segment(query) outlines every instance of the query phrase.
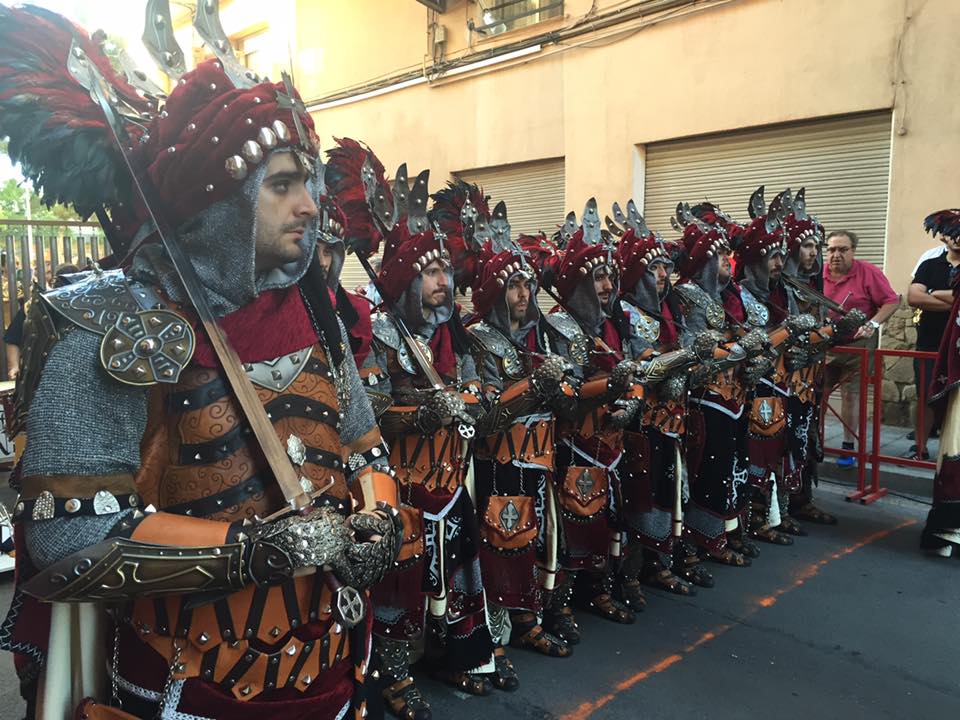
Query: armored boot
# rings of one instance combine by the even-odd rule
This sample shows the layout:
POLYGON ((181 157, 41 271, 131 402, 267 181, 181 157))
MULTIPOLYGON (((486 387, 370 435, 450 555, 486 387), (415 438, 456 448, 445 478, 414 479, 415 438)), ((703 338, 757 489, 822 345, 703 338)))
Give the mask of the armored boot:
POLYGON ((754 494, 750 501, 749 535, 753 538, 772 544, 788 546, 793 544, 793 539, 789 536, 778 531, 770 526, 770 501, 761 490, 754 488, 754 494))
POLYGON ((631 543, 624 550, 624 554, 613 584, 613 595, 615 599, 634 612, 642 611, 646 605, 646 598, 641 588, 640 576, 643 569, 643 563, 645 552, 637 543, 631 543))
POLYGON ((539 622, 535 613, 531 612, 520 611, 511 614, 512 635, 510 643, 511 647, 530 649, 549 657, 567 657, 571 655, 573 650, 568 643, 552 633, 547 632, 539 622))
POLYGON ((580 630, 575 618, 572 607, 573 586, 575 579, 575 573, 568 571, 555 589, 549 606, 546 610, 544 616, 544 626, 546 630, 556 636, 569 645, 578 645, 581 639, 580 630))
POLYGON ((488 602, 487 609, 488 625, 494 645, 494 671, 485 674, 494 688, 509 692, 519 689, 519 678, 512 663, 506 654, 505 644, 509 641, 511 632, 511 618, 508 610, 501 606, 488 602))
POLYGON ((388 685, 383 691, 384 700, 393 715, 401 720, 431 720, 432 712, 429 704, 423 697, 416 685, 410 671, 410 663, 412 652, 412 643, 407 641, 399 641, 376 637, 374 646, 386 681, 388 685))
POLYGON ((621 624, 633 624, 636 619, 635 613, 630 609, 615 599, 611 593, 614 580, 612 574, 602 571, 580 573, 579 584, 575 585, 575 599, 580 607, 604 619, 621 624))
POLYGON ((703 588, 712 588, 715 584, 714 577, 705 567, 695 544, 683 538, 674 543, 674 552, 672 566, 673 572, 683 580, 703 588))

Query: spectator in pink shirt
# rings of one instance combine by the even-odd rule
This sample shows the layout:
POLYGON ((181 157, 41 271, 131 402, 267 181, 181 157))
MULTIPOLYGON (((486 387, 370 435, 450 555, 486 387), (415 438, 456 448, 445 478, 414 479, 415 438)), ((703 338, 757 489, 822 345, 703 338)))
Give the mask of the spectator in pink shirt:
MULTIPOLYGON (((864 347, 870 349, 868 372, 873 373, 873 350, 877 348, 879 327, 897 310, 900 299, 881 270, 872 264, 854 259, 859 238, 853 231, 837 230, 828 234, 826 247, 827 262, 824 268, 824 294, 847 309, 859 309, 870 319, 845 345, 849 347, 864 347)), ((845 425, 844 432, 843 449, 853 451, 854 447, 852 430, 858 420, 856 379, 860 363, 859 354, 837 353, 831 355, 826 367, 825 383, 828 394, 836 385, 841 385, 841 416, 845 425)), ((852 455, 839 458, 838 463, 841 467, 852 467, 856 461, 852 455)))

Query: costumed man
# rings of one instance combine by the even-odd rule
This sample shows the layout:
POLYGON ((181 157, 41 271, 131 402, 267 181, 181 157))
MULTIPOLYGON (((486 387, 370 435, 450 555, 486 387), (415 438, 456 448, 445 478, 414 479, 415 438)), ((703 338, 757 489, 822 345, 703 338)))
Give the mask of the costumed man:
MULTIPOLYGON (((823 398, 823 370, 826 356, 821 352, 810 352, 803 367, 797 369, 794 374, 795 387, 788 404, 788 413, 791 425, 789 448, 801 473, 801 488, 789 497, 788 513, 791 518, 828 525, 837 524, 837 518, 817 507, 813 501, 813 489, 817 482, 817 467, 823 456, 819 431, 821 405, 823 398)), ((805 188, 801 188, 794 197, 787 189, 780 195, 783 211, 782 223, 786 253, 782 275, 788 292, 791 314, 804 313, 813 315, 821 327, 828 321, 827 306, 819 300, 823 290, 823 260, 824 228, 815 218, 806 213, 805 188)), ((793 360, 799 362, 802 358, 794 356, 793 360)))
POLYGON ((618 280, 612 247, 602 232, 594 198, 587 202, 580 227, 572 211, 561 229, 564 249, 552 278, 560 305, 551 315, 550 323, 564 335, 555 352, 575 362, 575 373, 581 381, 576 420, 562 420, 558 434, 556 486, 562 541, 560 565, 564 571, 545 614, 545 627, 570 644, 579 643, 580 632, 572 609, 575 590, 577 605, 613 622, 628 624, 635 622, 635 612, 611 595, 611 568, 619 564, 622 532, 618 466, 622 452, 622 429, 638 408, 634 378, 639 366, 625 358, 621 342, 626 319, 618 307, 618 280))
MULTIPOLYGON (((337 152, 347 143, 356 143, 348 139, 336 139, 338 146, 327 151, 328 162, 325 166, 325 176, 316 183, 318 194, 315 199, 317 205, 321 228, 329 226, 333 231, 318 233, 317 262, 308 273, 307 280, 328 287, 337 313, 350 335, 350 348, 358 368, 363 368, 372 341, 371 304, 367 299, 344 288, 340 281, 346 254, 347 248, 360 248, 369 240, 364 227, 350 227, 347 221, 347 209, 341 205, 340 193, 344 190, 350 168, 339 166, 344 160, 343 153, 337 152), (324 192, 329 187, 329 195, 324 192)), ((348 203, 352 200, 347 192, 344 200, 348 203)))
MULTIPOLYGON (((721 294, 720 270, 721 258, 730 248, 722 226, 708 224, 691 213, 689 207, 678 206, 678 227, 684 227, 681 242, 684 252, 678 268, 680 279, 676 287, 688 333, 698 333, 708 329, 721 334, 727 346, 728 364, 714 372, 694 372, 688 404, 686 427, 686 455, 690 494, 684 515, 684 534, 698 550, 717 562, 740 567, 752 564, 741 546, 733 547, 727 536, 736 532, 739 517, 746 505, 747 456, 744 406, 746 402, 746 391, 735 363, 746 360, 757 336, 749 334, 745 318, 727 312, 721 294)), ((711 588, 714 579, 696 560, 699 554, 688 547, 677 559, 678 572, 699 585, 711 588)))
MULTIPOLYGON (((673 363, 674 367, 656 385, 648 375, 644 383, 644 409, 635 416, 623 434, 624 457, 619 468, 623 505, 622 515, 629 535, 617 581, 618 599, 635 609, 643 606, 639 585, 641 580, 657 588, 682 595, 695 595, 694 587, 672 571, 674 547, 682 526, 682 494, 681 469, 677 463, 684 425, 687 388, 684 375, 689 366, 689 362, 673 363)), ((680 248, 650 231, 631 199, 625 216, 616 202, 612 210, 619 226, 608 217, 605 222, 612 233, 619 236, 616 255, 621 281, 620 305, 628 320, 628 333, 623 339, 623 346, 629 357, 642 362, 672 352, 674 360, 679 359, 680 340, 684 330, 683 317, 677 298, 671 291, 670 277, 674 266, 673 257, 680 248)))
MULTIPOLYGON (((941 342, 930 385, 930 399, 942 421, 936 472, 933 489, 933 504, 929 512, 920 540, 920 548, 930 555, 949 558, 960 549, 960 393, 956 392, 960 379, 960 296, 957 292, 957 277, 955 272, 951 279, 954 293, 954 301, 947 324, 948 329, 941 342)), ((925 217, 924 227, 927 232, 952 238, 960 238, 960 209, 945 209, 925 217)))
MULTIPOLYGON (((557 551, 556 504, 553 481, 555 446, 555 410, 572 412, 576 403, 575 386, 567 376, 574 366, 554 352, 559 335, 541 314, 536 302, 537 284, 534 272, 521 249, 512 241, 505 204, 500 202, 483 225, 490 235, 478 255, 472 295, 475 320, 467 327, 475 346, 485 396, 491 408, 480 425, 474 464, 474 491, 481 530, 481 561, 491 630, 495 643, 495 671, 490 677, 495 687, 511 691, 519 686, 519 679, 503 648, 508 642, 555 658, 571 655, 569 644, 545 631, 538 620, 543 608, 543 596, 552 590, 556 575, 557 551)), ((481 197, 468 204, 450 201, 457 196, 455 185, 439 196, 433 210, 446 206, 453 210, 459 205, 461 216, 482 201, 481 197)), ((476 235, 466 241, 476 242, 476 235)))
MULTIPOLYGON (((801 532, 798 526, 780 514, 781 500, 797 489, 799 473, 787 449, 787 401, 790 391, 781 355, 774 368, 758 381, 754 389, 748 430, 749 478, 753 491, 751 503, 750 532, 753 537, 774 544, 789 545, 794 542, 790 536, 801 532)), ((751 196, 748 208, 751 219, 749 224, 735 227, 734 258, 736 265, 735 279, 741 288, 741 295, 760 303, 766 322, 758 323, 769 331, 782 325, 790 316, 787 293, 781 280, 784 257, 783 233, 776 212, 767 212, 762 186, 751 196)))
MULTIPOLYGON (((374 342, 367 364, 377 366, 380 374, 369 377, 380 393, 391 396, 393 403, 380 417, 381 428, 390 446, 390 461, 398 476, 405 531, 398 565, 374 591, 375 643, 388 684, 383 695, 395 716, 420 720, 431 717, 431 710, 409 671, 415 644, 424 636, 425 616, 429 615, 429 635, 426 639, 426 655, 439 678, 470 694, 483 695, 490 691, 483 674, 493 670, 493 647, 485 616, 485 604, 479 556, 481 537, 467 482, 476 420, 484 413, 480 398, 480 381, 453 294, 453 273, 443 234, 432 230, 427 215, 427 170, 419 175, 410 189, 403 165, 394 180, 392 214, 385 224, 388 231, 377 285, 385 306, 373 319, 374 342)), ((386 197, 387 189, 379 187, 368 196, 374 204, 386 197)))
MULTIPOLYGON (((806 534, 787 512, 790 494, 799 490, 808 452, 803 446, 810 428, 814 395, 811 354, 822 351, 836 335, 838 325, 833 323, 819 327, 815 317, 800 311, 794 292, 785 285, 782 276, 785 254, 782 223, 788 212, 780 195, 766 208, 762 186, 752 194, 748 209, 752 219, 749 224, 730 229, 735 244, 736 276, 741 288, 741 296, 758 300, 766 310, 770 368, 755 385, 748 430, 749 478, 753 492, 750 517, 750 535, 758 539, 778 545, 792 545, 791 535, 806 534)), ((857 315, 846 315, 842 324, 857 323, 857 315)))
MULTIPOLYGON (((34 301, 27 323, 27 348, 17 396, 29 432, 16 517, 25 539, 17 590, 55 603, 45 667, 43 717, 72 716, 71 686, 84 695, 95 690, 98 644, 108 637, 113 708, 80 710, 113 717, 335 718, 366 715, 363 691, 369 644, 361 590, 378 581, 395 557, 401 529, 396 513, 396 484, 383 460, 382 441, 327 293, 299 284, 315 255, 317 222, 314 129, 290 83, 271 84, 246 75, 211 30, 209 15, 197 20, 217 57, 180 77, 162 112, 115 73, 110 61, 80 28, 45 10, 0 8, 0 132, 10 137, 14 156, 49 201, 71 202, 82 217, 95 211, 120 258, 141 239, 124 269, 93 272, 34 301), (136 170, 145 194, 134 193, 121 151, 136 170), (108 124, 129 138, 118 145, 108 124), (111 605, 109 620, 94 602, 111 605)), ((162 61, 181 51, 170 45, 157 50, 162 61)))

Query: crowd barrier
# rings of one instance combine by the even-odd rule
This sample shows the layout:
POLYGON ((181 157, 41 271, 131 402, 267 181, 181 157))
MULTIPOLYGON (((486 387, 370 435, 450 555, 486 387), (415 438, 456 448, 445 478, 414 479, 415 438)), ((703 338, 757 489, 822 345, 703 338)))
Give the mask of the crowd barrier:
MULTIPOLYGON (((858 356, 857 381, 858 420, 854 428, 846 424, 841 415, 829 402, 831 396, 839 394, 842 382, 824 393, 820 417, 820 437, 824 455, 851 456, 856 459, 857 489, 846 495, 846 500, 869 504, 886 495, 888 490, 880 484, 881 465, 885 464, 934 470, 936 466, 935 457, 929 460, 919 460, 881 453, 883 426, 883 385, 886 358, 910 358, 914 360, 935 360, 938 353, 909 350, 875 349, 839 346, 830 351, 837 354, 853 354, 858 356), (854 438, 855 449, 851 451, 842 448, 826 447, 824 440, 825 421, 828 413, 837 418, 843 427, 850 431, 854 438), (872 416, 868 412, 872 402, 872 416), (872 431, 868 436, 868 427, 872 431)), ((917 386, 917 424, 922 432, 933 419, 927 401, 929 381, 927 363, 920 363, 919 382, 917 386)))

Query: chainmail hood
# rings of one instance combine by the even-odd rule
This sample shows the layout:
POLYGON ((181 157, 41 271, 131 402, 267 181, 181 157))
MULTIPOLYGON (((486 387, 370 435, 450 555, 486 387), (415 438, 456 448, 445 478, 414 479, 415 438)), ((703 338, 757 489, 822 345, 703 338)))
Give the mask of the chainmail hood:
MULTIPOLYGON (((300 244, 303 252, 298 260, 273 269, 258 277, 255 272, 256 207, 258 195, 266 173, 267 163, 263 161, 245 181, 239 191, 206 209, 176 230, 180 245, 192 262, 213 311, 217 317, 223 317, 250 303, 264 291, 289 287, 302 278, 313 256, 316 244, 316 222, 309 223, 300 244)), ((159 284, 171 299, 179 303, 188 303, 187 295, 169 258, 159 243, 150 243, 137 251, 132 266, 134 275, 147 281, 159 284)))

